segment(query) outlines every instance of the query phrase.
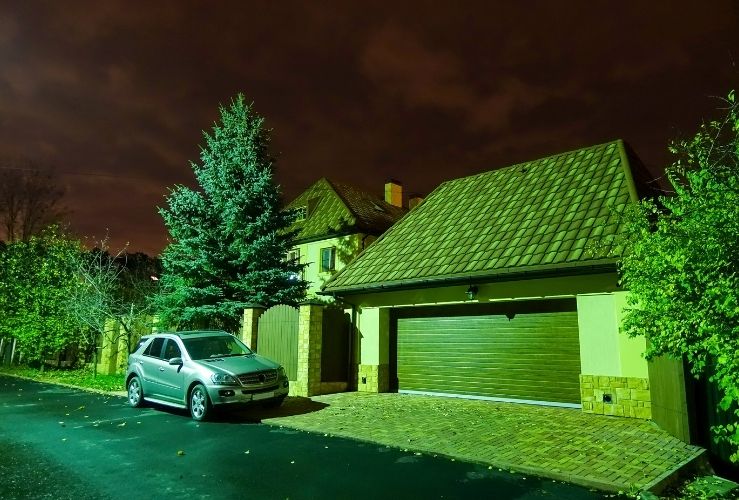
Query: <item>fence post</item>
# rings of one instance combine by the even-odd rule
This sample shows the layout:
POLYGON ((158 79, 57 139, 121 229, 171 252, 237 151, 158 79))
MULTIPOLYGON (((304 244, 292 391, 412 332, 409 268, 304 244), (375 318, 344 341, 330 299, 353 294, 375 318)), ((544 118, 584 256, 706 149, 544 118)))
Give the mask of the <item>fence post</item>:
POLYGON ((251 350, 256 351, 258 342, 258 327, 259 317, 265 312, 266 308, 263 304, 246 304, 243 314, 243 322, 241 335, 241 339, 251 350))
POLYGON ((10 361, 10 365, 13 365, 15 355, 17 339, 14 336, 11 351, 10 361))
POLYGON ((299 313, 297 376, 294 394, 299 396, 309 397, 320 393, 321 381, 322 322, 324 304, 317 301, 309 301, 300 304, 299 313))

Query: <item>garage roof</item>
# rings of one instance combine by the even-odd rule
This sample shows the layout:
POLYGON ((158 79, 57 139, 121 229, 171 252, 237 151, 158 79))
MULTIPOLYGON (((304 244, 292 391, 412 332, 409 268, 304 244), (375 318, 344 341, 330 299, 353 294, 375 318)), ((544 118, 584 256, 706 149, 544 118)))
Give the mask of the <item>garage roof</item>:
POLYGON ((323 287, 324 292, 341 294, 436 285, 451 282, 473 282, 522 274, 556 272, 582 272, 586 268, 614 268, 616 260, 608 256, 614 245, 613 237, 620 229, 616 213, 638 198, 629 163, 629 156, 638 164, 638 159, 627 151, 622 140, 610 142, 445 182, 323 287), (596 252, 592 249, 596 241, 602 246, 596 252))

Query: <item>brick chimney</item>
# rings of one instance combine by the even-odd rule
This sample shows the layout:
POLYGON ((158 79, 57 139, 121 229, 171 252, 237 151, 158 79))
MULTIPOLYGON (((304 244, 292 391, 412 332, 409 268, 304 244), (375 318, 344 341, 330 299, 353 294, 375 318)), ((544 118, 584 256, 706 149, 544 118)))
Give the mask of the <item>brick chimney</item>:
POLYGON ((424 199, 423 197, 417 194, 412 194, 414 195, 409 196, 408 204, 408 208, 412 210, 413 209, 419 205, 424 199))
POLYGON ((399 181, 392 179, 385 183, 385 194, 384 198, 387 203, 399 207, 403 207, 403 198, 402 185, 399 181))

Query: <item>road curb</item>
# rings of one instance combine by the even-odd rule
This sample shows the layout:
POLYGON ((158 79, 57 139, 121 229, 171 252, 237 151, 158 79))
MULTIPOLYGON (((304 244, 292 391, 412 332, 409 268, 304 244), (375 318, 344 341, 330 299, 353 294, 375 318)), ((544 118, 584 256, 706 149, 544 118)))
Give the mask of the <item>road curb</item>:
POLYGON ((701 471, 708 471, 713 472, 708 459, 707 450, 701 449, 695 452, 693 456, 680 463, 671 470, 664 473, 643 487, 643 490, 658 495, 663 492, 666 488, 675 483, 679 479, 694 472, 701 471))

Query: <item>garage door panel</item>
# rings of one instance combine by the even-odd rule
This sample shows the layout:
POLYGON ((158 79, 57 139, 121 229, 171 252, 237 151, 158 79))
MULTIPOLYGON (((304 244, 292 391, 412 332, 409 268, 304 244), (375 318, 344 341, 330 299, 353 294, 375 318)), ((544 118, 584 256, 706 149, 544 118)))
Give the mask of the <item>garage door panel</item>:
POLYGON ((481 385, 474 388, 466 382, 457 384, 446 384, 446 381, 436 381, 445 383, 446 390, 439 390, 438 385, 429 384, 425 384, 419 381, 418 386, 412 390, 423 392, 469 395, 491 397, 489 394, 493 393, 495 398, 501 398, 534 401, 567 402, 571 396, 572 391, 579 391, 578 387, 564 387, 550 388, 546 398, 542 398, 540 389, 538 385, 527 385, 519 383, 505 385, 501 384, 497 384, 481 385))
POLYGON ((504 315, 459 315, 435 317, 426 310, 421 317, 402 317, 397 319, 397 370, 399 389, 511 399, 568 403, 580 403, 579 377, 580 371, 579 343, 576 311, 560 311, 558 304, 550 307, 554 312, 531 312, 517 313, 510 319, 504 315))
MULTIPOLYGON (((443 376, 431 377, 424 375, 418 374, 414 376, 408 376, 408 382, 418 386, 413 388, 418 391, 420 386, 428 390, 441 389, 437 392, 455 392, 447 389, 451 388, 464 389, 474 393, 484 392, 479 395, 486 395, 483 390, 487 388, 496 388, 514 391, 522 387, 528 388, 535 387, 537 392, 542 392, 539 388, 540 378, 530 378, 513 374, 496 377, 447 377, 443 376)), ((570 392, 574 387, 579 393, 579 384, 569 383, 564 383, 557 385, 549 385, 545 393, 562 392, 570 392)), ((546 397, 541 401, 547 401, 546 397)))

